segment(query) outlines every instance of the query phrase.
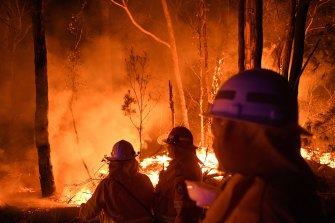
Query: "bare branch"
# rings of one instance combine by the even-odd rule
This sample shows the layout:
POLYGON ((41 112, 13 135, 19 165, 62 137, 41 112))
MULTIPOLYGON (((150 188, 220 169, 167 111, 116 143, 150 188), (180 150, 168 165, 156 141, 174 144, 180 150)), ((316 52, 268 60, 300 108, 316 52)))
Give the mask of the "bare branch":
POLYGON ((153 109, 154 109, 156 104, 152 106, 150 106, 142 120, 143 122, 144 124, 144 122, 148 117, 153 109))
POLYGON ((135 124, 134 120, 133 120, 131 115, 128 116, 130 120, 134 127, 138 130, 140 128, 135 124))
POLYGON ((112 3, 124 9, 125 11, 126 9, 127 8, 123 5, 119 3, 114 0, 111 0, 112 3))
POLYGON ((335 25, 335 23, 333 24, 330 25, 330 24, 326 26, 322 26, 311 28, 310 27, 309 32, 314 31, 312 30, 325 29, 329 29, 330 27, 334 27, 335 25))
POLYGON ((32 27, 32 24, 30 24, 23 32, 20 38, 17 39, 17 41, 19 44, 22 40, 23 42, 23 40, 26 36, 32 27))
POLYGON ((332 95, 329 89, 324 85, 320 86, 326 91, 329 96, 329 99, 327 100, 331 99, 332 95))
POLYGON ((329 2, 331 0, 327 0, 323 2, 321 0, 321 3, 316 5, 313 11, 310 15, 310 17, 311 17, 309 22, 307 26, 306 25, 305 34, 306 36, 307 34, 310 30, 310 28, 312 24, 316 13, 319 8, 323 5, 329 2))
MULTIPOLYGON (((10 27, 11 27, 7 19, 4 18, 0 16, 0 21, 1 21, 6 25, 10 27)), ((12 26, 12 28, 13 28, 13 27, 12 26)))
POLYGON ((145 29, 140 25, 137 22, 132 15, 132 13, 130 12, 126 3, 125 0, 122 0, 122 4, 119 3, 114 0, 110 0, 112 3, 124 9, 128 16, 131 21, 135 27, 137 27, 140 31, 154 39, 156 41, 164 45, 169 48, 170 48, 170 44, 156 36, 156 35, 145 29))
POLYGON ((200 80, 200 75, 195 71, 194 66, 190 66, 189 64, 189 66, 193 73, 196 78, 200 80))
POLYGON ((199 106, 200 106, 200 105, 199 101, 194 99, 191 93, 187 90, 186 91, 186 92, 190 98, 191 100, 189 101, 191 101, 199 106))

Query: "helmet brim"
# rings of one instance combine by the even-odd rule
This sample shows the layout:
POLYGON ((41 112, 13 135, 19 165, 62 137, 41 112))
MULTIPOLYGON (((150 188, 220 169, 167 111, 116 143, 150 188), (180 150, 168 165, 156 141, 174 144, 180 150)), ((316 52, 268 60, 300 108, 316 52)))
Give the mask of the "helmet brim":
POLYGON ((167 144, 167 140, 169 133, 168 132, 161 135, 157 138, 157 143, 160 145, 166 145, 167 144))
MULTIPOLYGON (((161 135, 157 138, 157 143, 160 145, 174 145, 176 144, 169 143, 168 140, 169 133, 165 133, 161 135)), ((199 148, 198 147, 192 144, 192 145, 194 148, 195 149, 199 148)))
POLYGON ((106 157, 106 161, 107 160, 111 162, 116 162, 129 161, 134 159, 139 155, 138 154, 134 155, 132 158, 128 159, 124 159, 122 160, 112 157, 106 157))
POLYGON ((299 124, 298 129, 298 130, 301 135, 308 136, 313 136, 313 134, 301 126, 299 124))

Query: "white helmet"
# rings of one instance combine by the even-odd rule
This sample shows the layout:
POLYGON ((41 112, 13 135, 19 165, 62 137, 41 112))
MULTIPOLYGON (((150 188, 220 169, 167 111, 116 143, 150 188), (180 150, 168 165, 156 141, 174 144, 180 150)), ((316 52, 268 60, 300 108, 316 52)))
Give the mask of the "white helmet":
POLYGON ((128 142, 124 140, 120 140, 114 145, 110 157, 107 157, 107 160, 112 161, 125 161, 133 159, 137 156, 131 143, 128 142))
POLYGON ((269 126, 291 126, 299 128, 298 123, 298 111, 297 98, 294 94, 292 89, 287 80, 274 71, 263 69, 255 69, 245 71, 230 78, 221 86, 210 109, 210 115, 219 118, 224 118, 241 121, 251 122, 269 126))

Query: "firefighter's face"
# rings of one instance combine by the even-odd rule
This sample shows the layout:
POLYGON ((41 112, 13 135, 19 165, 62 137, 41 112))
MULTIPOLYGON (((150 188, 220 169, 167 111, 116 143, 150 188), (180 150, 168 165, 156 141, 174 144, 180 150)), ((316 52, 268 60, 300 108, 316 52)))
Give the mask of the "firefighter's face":
POLYGON ((214 150, 215 155, 219 162, 219 170, 222 170, 222 161, 220 157, 221 157, 219 147, 220 149, 220 138, 221 132, 220 130, 221 120, 216 118, 213 118, 212 125, 211 124, 211 129, 213 137, 213 144, 212 146, 214 150))
POLYGON ((230 128, 229 126, 231 125, 231 121, 219 119, 217 118, 213 118, 212 126, 213 142, 213 146, 212 144, 217 160, 218 158, 219 164, 219 170, 224 170, 223 165, 224 167, 225 162, 225 158, 229 157, 229 149, 232 149, 230 148, 226 148, 225 141, 226 143, 228 139, 229 141, 229 133, 228 129, 230 128))

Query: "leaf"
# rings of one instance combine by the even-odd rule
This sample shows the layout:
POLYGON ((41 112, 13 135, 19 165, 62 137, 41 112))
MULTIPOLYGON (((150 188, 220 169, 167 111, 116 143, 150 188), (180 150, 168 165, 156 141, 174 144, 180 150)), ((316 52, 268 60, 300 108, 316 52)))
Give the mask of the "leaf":
POLYGON ((125 94, 124 98, 124 102, 121 108, 124 113, 125 116, 130 116, 131 114, 135 114, 136 112, 136 110, 132 108, 132 105, 136 103, 136 99, 132 96, 130 90, 127 90, 129 91, 125 94))

